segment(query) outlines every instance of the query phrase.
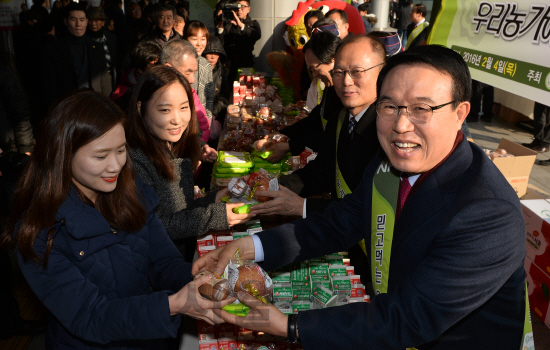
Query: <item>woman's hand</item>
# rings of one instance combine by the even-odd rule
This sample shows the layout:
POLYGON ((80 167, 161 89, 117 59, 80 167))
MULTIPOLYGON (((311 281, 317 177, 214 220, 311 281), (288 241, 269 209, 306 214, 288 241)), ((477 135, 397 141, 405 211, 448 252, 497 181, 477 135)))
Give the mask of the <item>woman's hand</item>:
POLYGON ((225 188, 221 190, 220 190, 216 193, 215 202, 217 203, 221 202, 221 198, 228 196, 228 190, 229 189, 225 188))
POLYGON ((207 144, 205 144, 202 148, 201 160, 204 162, 208 162, 211 163, 217 160, 217 151, 213 148, 212 148, 207 144))
POLYGON ((231 297, 220 302, 211 301, 203 298, 199 293, 198 288, 209 281, 212 277, 212 275, 207 274, 189 283, 176 293, 168 297, 171 316, 178 314, 185 314, 194 318, 197 319, 203 320, 210 324, 217 324, 225 322, 220 316, 221 314, 221 308, 235 301, 235 298, 231 297))
POLYGON ((233 226, 237 224, 244 223, 251 219, 256 215, 254 214, 237 214, 232 211, 233 208, 236 208, 245 205, 245 203, 227 203, 226 206, 227 218, 229 226, 233 226))

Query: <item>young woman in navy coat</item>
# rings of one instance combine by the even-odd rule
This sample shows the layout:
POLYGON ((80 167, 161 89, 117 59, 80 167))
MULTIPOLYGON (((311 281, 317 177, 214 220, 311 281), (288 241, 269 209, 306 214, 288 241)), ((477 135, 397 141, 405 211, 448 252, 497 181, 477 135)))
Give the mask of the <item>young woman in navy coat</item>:
POLYGON ((16 189, 13 212, 3 237, 4 243, 14 243, 22 272, 32 289, 50 312, 46 343, 47 349, 162 349, 164 344, 163 338, 175 337, 180 321, 178 314, 185 314, 214 323, 219 321, 211 309, 223 307, 227 302, 216 304, 200 297, 197 289, 211 277, 192 280, 190 264, 186 263, 170 239, 154 211, 159 201, 153 190, 136 178, 127 150, 123 114, 114 103, 98 93, 81 90, 65 98, 54 107, 44 125, 42 135, 16 189))

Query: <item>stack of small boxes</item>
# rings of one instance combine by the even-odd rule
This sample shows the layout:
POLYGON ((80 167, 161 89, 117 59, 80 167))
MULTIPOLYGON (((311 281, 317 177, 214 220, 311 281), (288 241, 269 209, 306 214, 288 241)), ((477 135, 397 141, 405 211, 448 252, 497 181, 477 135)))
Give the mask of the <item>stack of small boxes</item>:
POLYGON ((246 100, 250 100, 251 103, 263 103, 270 105, 274 103, 282 106, 282 99, 276 92, 277 89, 271 85, 267 85, 265 77, 262 73, 257 74, 242 74, 239 76, 239 80, 233 83, 233 103, 237 105, 244 104, 246 100))

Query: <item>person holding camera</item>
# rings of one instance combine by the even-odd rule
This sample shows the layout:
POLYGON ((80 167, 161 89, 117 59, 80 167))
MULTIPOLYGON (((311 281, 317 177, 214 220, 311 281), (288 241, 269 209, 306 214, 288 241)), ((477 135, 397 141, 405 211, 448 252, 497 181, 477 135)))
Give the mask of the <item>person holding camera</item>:
POLYGON ((252 20, 249 15, 250 9, 250 0, 240 0, 238 1, 227 1, 219 2, 217 6, 216 17, 217 28, 216 35, 222 42, 228 58, 229 72, 229 77, 232 81, 237 73, 237 69, 243 67, 252 67, 254 63, 254 58, 253 53, 255 42, 261 38, 261 29, 259 24, 256 20, 252 20))

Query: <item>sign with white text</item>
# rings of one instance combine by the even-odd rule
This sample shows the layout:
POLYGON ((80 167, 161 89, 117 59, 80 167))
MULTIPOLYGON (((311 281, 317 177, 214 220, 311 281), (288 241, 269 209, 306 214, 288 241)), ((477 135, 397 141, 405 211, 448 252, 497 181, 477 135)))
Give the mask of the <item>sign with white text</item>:
POLYGON ((441 0, 441 7, 428 39, 428 44, 439 44, 453 49, 463 57, 470 69, 472 78, 546 105, 550 105, 550 2, 543 0, 520 0, 513 2, 461 0, 441 0))

